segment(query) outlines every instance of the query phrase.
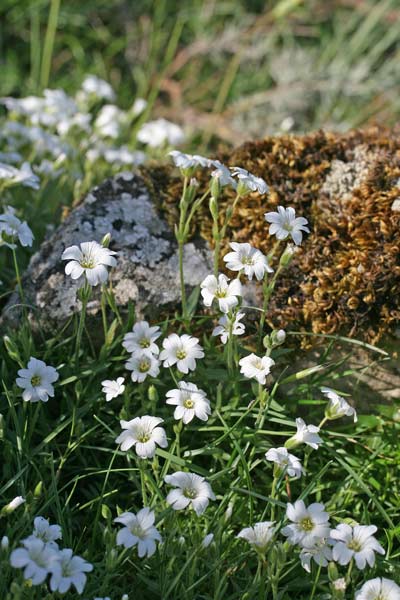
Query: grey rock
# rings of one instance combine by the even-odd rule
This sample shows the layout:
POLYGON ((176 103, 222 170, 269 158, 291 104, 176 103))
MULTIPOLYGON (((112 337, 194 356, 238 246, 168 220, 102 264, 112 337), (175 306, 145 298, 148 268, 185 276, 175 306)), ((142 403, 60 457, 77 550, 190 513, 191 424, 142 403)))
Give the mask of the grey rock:
MULTIPOLYGON (((41 246, 38 252, 33 256, 23 277, 23 287, 27 303, 31 306, 30 317, 33 325, 39 322, 42 328, 49 329, 62 324, 81 308, 77 297, 78 283, 64 274, 65 262, 60 259, 65 247, 93 240, 100 242, 105 234, 111 233, 110 248, 117 252, 117 266, 112 270, 110 277, 117 304, 123 308, 133 301, 138 316, 156 317, 164 310, 177 309, 180 298, 177 245, 171 229, 158 210, 142 178, 134 173, 122 173, 92 190, 82 202, 41 246)), ((184 271, 188 292, 202 281, 212 270, 212 254, 203 239, 195 239, 186 245, 184 252, 184 271)), ((16 325, 20 317, 19 295, 15 291, 2 314, 2 325, 16 325)), ((96 315, 100 310, 100 286, 96 286, 88 307, 89 314, 96 315)))

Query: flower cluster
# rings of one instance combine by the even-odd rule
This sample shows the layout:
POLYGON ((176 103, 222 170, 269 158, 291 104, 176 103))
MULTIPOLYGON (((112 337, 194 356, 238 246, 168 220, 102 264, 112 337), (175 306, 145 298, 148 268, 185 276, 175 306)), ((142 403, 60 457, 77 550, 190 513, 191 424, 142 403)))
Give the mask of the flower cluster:
POLYGON ((83 592, 87 578, 86 573, 93 571, 93 565, 79 556, 73 554, 73 550, 69 548, 60 549, 57 542, 62 536, 61 527, 57 525, 50 525, 48 520, 38 515, 34 520, 34 528, 32 534, 21 541, 21 546, 11 552, 10 563, 12 567, 24 569, 24 579, 31 580, 32 585, 41 585, 50 574, 49 586, 52 592, 66 593, 73 586, 79 595, 83 592))

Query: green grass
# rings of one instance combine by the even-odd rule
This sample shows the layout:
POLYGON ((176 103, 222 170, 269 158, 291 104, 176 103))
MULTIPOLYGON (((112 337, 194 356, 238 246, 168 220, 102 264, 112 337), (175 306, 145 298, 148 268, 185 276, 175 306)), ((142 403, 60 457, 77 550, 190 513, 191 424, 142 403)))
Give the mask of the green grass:
MULTIPOLYGON (((40 514, 63 527, 62 547, 69 547, 94 564, 83 597, 108 596, 113 600, 123 596, 168 600, 251 600, 272 597, 271 575, 279 571, 278 600, 320 600, 331 598, 328 572, 313 565, 310 577, 300 566, 297 550, 274 543, 265 565, 237 534, 243 528, 272 516, 282 525, 288 494, 284 477, 278 477, 276 495, 272 496, 273 469, 263 456, 270 446, 280 446, 295 431, 294 418, 301 416, 309 423, 318 423, 325 412, 319 386, 350 387, 360 417, 356 425, 348 420, 329 422, 323 429, 324 445, 317 451, 297 450, 308 470, 304 478, 290 482, 291 498, 325 503, 333 525, 347 519, 378 526, 377 537, 387 552, 371 570, 353 572, 347 598, 367 579, 380 575, 399 581, 399 434, 398 405, 375 408, 373 414, 366 413, 355 373, 342 361, 333 359, 337 345, 351 353, 353 341, 326 337, 321 355, 325 369, 298 380, 287 376, 288 367, 295 371, 298 352, 291 343, 272 352, 276 363, 268 388, 268 410, 261 410, 256 400, 259 389, 240 375, 236 360, 255 347, 257 332, 251 328, 236 348, 235 368, 228 374, 225 353, 211 333, 215 315, 196 317, 187 328, 176 314, 159 324, 164 333, 193 331, 200 335, 206 356, 187 379, 206 391, 213 410, 208 423, 192 422, 176 437, 173 409, 165 404, 165 393, 176 385, 171 373, 164 368, 158 378, 140 385, 129 382, 123 397, 105 403, 100 381, 127 374, 123 366, 128 356, 120 344, 134 322, 134 307, 121 325, 109 309, 103 340, 93 343, 89 326, 84 332, 77 362, 74 357, 78 320, 44 337, 34 335, 24 322, 1 345, 0 446, 1 465, 0 508, 19 494, 27 501, 12 514, 0 517, 0 534, 9 536, 11 549, 31 533, 33 518, 40 514), (164 542, 152 558, 139 560, 135 551, 116 548, 117 525, 112 521, 120 512, 140 510, 145 492, 147 505, 153 507, 164 542), (134 452, 121 452, 114 440, 120 432, 119 420, 151 413, 164 418, 169 444, 140 470, 134 452), (199 519, 191 512, 174 513, 166 504, 165 473, 187 469, 207 477, 217 497, 199 519), (14 379, 32 355, 59 369, 56 396, 46 404, 24 403, 14 379), (214 543, 205 550, 200 544, 207 533, 214 533, 214 543)), ((240 1, 178 3, 172 0, 128 2, 3 0, 0 7, 1 95, 39 94, 47 86, 75 94, 88 71, 113 83, 120 107, 129 108, 134 97, 144 97, 150 102, 142 120, 162 115, 189 128, 188 149, 210 153, 221 144, 230 146, 250 137, 281 131, 283 119, 293 118, 293 132, 326 127, 342 129, 377 119, 391 125, 399 118, 399 43, 398 2, 304 3, 294 0, 275 2, 240 1)), ((2 198, 4 204, 11 202, 34 230, 37 249, 49 226, 55 226, 84 190, 113 172, 103 164, 90 173, 79 156, 62 179, 43 182, 39 192, 16 188, 2 198), (76 169, 81 169, 85 178, 77 185, 76 169)), ((42 587, 29 587, 19 570, 10 568, 8 552, 0 553, 0 598, 7 600, 35 600, 61 597, 42 587)), ((16 282, 9 249, 1 247, 1 300, 4 304, 16 282)), ((32 253, 18 248, 18 261, 25 265, 32 253)), ((371 362, 384 357, 369 346, 371 362)), ((128 140, 135 146, 134 132, 128 140)), ((79 597, 70 591, 66 598, 79 597)))

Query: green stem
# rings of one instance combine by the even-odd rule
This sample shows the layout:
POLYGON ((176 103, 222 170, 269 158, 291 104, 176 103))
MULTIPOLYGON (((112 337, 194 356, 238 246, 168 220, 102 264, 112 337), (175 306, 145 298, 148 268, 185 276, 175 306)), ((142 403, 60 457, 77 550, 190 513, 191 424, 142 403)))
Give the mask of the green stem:
POLYGON ((352 558, 351 561, 350 561, 346 576, 346 582, 347 586, 350 584, 351 580, 351 576, 354 563, 354 561, 352 558))
POLYGON ((183 262, 183 255, 184 243, 179 240, 178 245, 179 268, 180 282, 181 294, 181 298, 182 316, 183 320, 187 320, 187 305, 185 285, 184 275, 183 262))
POLYGON ((324 425, 329 419, 325 416, 321 421, 318 427, 320 428, 318 429, 322 429, 322 428, 324 425))
POLYGON ((108 326, 107 322, 106 305, 105 291, 105 287, 103 284, 101 294, 101 306, 102 320, 104 335, 104 341, 106 341, 107 337, 108 326))
POLYGON ((18 264, 16 252, 14 246, 12 249, 14 267, 17 283, 18 290, 20 297, 21 303, 24 304, 25 302, 24 292, 23 291, 21 278, 19 269, 18 264))
POLYGON ((82 307, 81 310, 79 322, 78 329, 76 337, 75 356, 75 365, 78 366, 79 360, 79 352, 85 323, 87 303, 88 303, 90 296, 91 289, 88 283, 86 282, 83 289, 81 296, 82 307))
POLYGON ((214 238, 214 275, 217 279, 218 278, 219 268, 219 257, 221 240, 219 232, 218 233, 214 238))
MULTIPOLYGON (((271 488, 270 498, 273 500, 275 499, 276 491, 276 487, 278 480, 278 475, 274 475, 271 488)), ((275 520, 275 504, 271 502, 271 516, 270 520, 273 521, 275 520)))
POLYGON ((50 76, 51 63, 58 20, 61 0, 51 0, 51 4, 49 14, 42 58, 40 83, 42 88, 47 88, 50 76))
POLYGON ((266 317, 267 310, 269 305, 269 302, 275 287, 276 281, 282 269, 282 265, 279 265, 275 272, 273 278, 269 284, 266 278, 263 283, 263 304, 262 311, 259 324, 259 346, 262 350, 263 333, 266 317))
POLYGON ((310 600, 313 600, 314 598, 321 571, 321 565, 318 565, 318 568, 316 576, 314 582, 310 598, 310 600))
POLYGON ((145 459, 138 458, 138 465, 140 473, 141 487, 143 506, 144 507, 148 506, 147 501, 146 479, 146 470, 145 459))

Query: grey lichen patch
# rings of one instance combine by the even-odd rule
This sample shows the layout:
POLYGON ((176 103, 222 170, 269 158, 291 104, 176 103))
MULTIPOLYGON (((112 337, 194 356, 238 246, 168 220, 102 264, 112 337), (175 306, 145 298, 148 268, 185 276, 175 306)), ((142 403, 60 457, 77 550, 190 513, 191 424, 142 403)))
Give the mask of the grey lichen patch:
MULTIPOLYGON (((117 304, 123 309, 130 302, 134 302, 137 314, 155 316, 164 310, 176 306, 180 300, 178 268, 177 247, 171 228, 157 210, 144 181, 134 173, 125 173, 109 180, 92 190, 84 200, 43 244, 40 249, 32 258, 22 280, 27 302, 32 308, 30 316, 33 326, 39 321, 42 328, 48 328, 62 324, 81 308, 76 296, 79 284, 64 274, 65 263, 60 259, 65 248, 86 241, 100 241, 107 232, 111 234, 110 248, 117 252, 117 267, 111 272, 110 283, 115 293, 117 304)), ((204 241, 199 239, 196 243, 190 243, 185 250, 184 265, 188 288, 198 285, 211 270, 211 252, 204 241)), ((20 313, 18 295, 15 291, 3 313, 2 324, 16 324, 20 313)), ((100 288, 96 287, 88 309, 89 314, 96 315, 100 309, 100 288)))

